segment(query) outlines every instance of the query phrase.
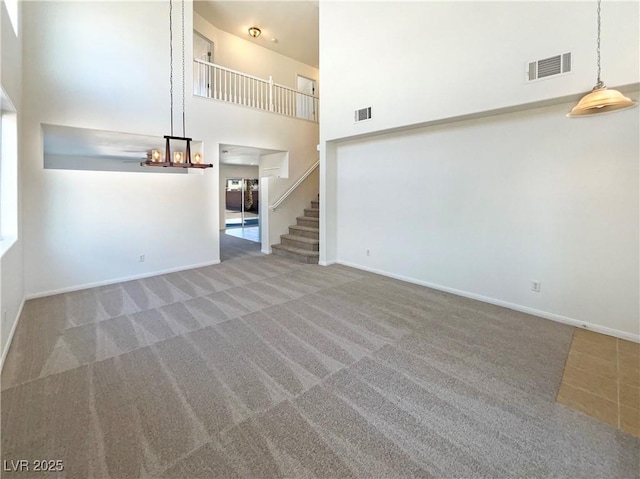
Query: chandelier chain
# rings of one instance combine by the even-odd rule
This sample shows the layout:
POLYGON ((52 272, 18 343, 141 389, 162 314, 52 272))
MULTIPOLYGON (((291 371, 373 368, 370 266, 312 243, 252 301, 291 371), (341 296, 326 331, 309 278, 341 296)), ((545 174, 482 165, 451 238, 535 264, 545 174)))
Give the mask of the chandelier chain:
POLYGON ((185 131, 185 2, 186 1, 182 0, 182 38, 182 132, 184 138, 186 136, 185 131))
POLYGON ((175 135, 174 134, 173 119, 173 108, 174 104, 173 95, 173 40, 172 17, 172 0, 169 0, 169 22, 170 44, 170 126, 171 136, 175 135))
POLYGON ((600 47, 601 29, 601 0, 598 0, 597 5, 597 82, 596 87, 601 89, 604 85, 601 79, 601 51, 600 47))

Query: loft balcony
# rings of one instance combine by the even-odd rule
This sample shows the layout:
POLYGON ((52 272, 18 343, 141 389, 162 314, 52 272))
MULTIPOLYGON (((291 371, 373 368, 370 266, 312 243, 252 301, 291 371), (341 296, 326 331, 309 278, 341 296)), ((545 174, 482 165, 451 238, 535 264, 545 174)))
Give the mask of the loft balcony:
POLYGON ((265 79, 260 78, 199 59, 194 59, 194 95, 231 103, 278 114, 310 121, 318 123, 318 97, 273 82, 272 77, 265 79))

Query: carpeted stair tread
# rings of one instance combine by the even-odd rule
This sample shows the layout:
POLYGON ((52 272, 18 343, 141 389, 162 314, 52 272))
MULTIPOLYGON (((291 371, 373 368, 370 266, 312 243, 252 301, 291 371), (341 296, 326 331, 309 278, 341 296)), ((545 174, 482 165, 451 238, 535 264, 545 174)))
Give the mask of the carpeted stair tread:
POLYGON ((319 224, 319 218, 310 217, 306 216, 300 216, 296 218, 298 220, 307 221, 318 222, 319 224))
POLYGON ((276 244, 271 247, 277 249, 285 250, 292 253, 298 254, 303 256, 316 257, 316 259, 319 255, 319 252, 315 251, 311 251, 298 248, 286 245, 276 244))
POLYGON ((304 211, 304 215, 307 217, 311 217, 318 218, 319 216, 319 209, 317 208, 305 208, 304 211))
POLYGON ((289 228, 293 230, 304 231, 312 233, 319 232, 319 228, 310 227, 306 226, 294 225, 290 225, 289 228))
POLYGON ((274 253, 278 255, 284 256, 297 261, 305 263, 316 264, 318 263, 319 255, 319 251, 312 251, 298 248, 287 245, 280 244, 276 244, 272 246, 272 248, 274 253))
POLYGON ((290 234, 286 235, 281 235, 281 244, 287 246, 305 250, 306 251, 319 251, 319 239, 315 238, 311 238, 300 235, 293 235, 290 234))
POLYGON ((293 236, 297 236, 309 238, 317 240, 319 239, 319 229, 318 227, 298 225, 290 225, 288 229, 289 229, 289 234, 293 236))
POLYGON ((295 235, 288 234, 284 235, 281 235, 281 238, 286 239, 292 240, 304 243, 315 245, 319 244, 319 240, 295 235))

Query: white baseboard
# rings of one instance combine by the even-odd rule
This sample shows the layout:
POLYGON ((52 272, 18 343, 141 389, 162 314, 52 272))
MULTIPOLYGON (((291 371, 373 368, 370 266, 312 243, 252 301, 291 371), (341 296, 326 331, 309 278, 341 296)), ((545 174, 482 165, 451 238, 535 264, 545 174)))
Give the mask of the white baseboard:
POLYGON ((24 298, 21 303, 18 310, 12 326, 8 336, 7 341, 2 351, 2 355, 0 359, 0 373, 2 372, 7 355, 12 343, 13 338, 24 306, 27 298, 24 298))
MULTIPOLYGON (((332 260, 330 261, 320 261, 319 260, 318 265, 323 266, 329 266, 333 264, 337 264, 337 261, 332 260)), ((354 265, 353 267, 355 267, 354 265)))
POLYGON ((636 335, 628 332, 614 329, 553 313, 532 308, 485 296, 416 279, 360 265, 338 260, 333 263, 335 263, 374 273, 426 287, 460 296, 495 305, 558 322, 630 341, 640 343, 640 335, 636 335))
POLYGON ((221 260, 216 260, 214 261, 178 267, 135 275, 106 280, 98 282, 88 283, 52 290, 26 294, 25 299, 33 299, 65 293, 113 284, 150 277, 197 268, 219 264, 221 260))

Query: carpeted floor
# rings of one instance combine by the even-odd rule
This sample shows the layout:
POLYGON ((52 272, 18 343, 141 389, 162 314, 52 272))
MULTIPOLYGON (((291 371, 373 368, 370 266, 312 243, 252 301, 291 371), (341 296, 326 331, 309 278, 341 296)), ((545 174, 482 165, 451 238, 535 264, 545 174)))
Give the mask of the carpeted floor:
MULTIPOLYGON (((111 478, 297 478, 505 477, 638 478, 640 440, 554 402, 572 334, 571 327, 341 266, 322 267, 295 263, 282 257, 261 255, 257 244, 221 234, 224 245, 220 265, 29 301, 26 305, 2 375, 2 457, 5 469, 18 460, 63 460, 64 474, 46 473, 42 477, 111 478)), ((4 472, 2 477, 31 477, 29 473, 4 472)))

